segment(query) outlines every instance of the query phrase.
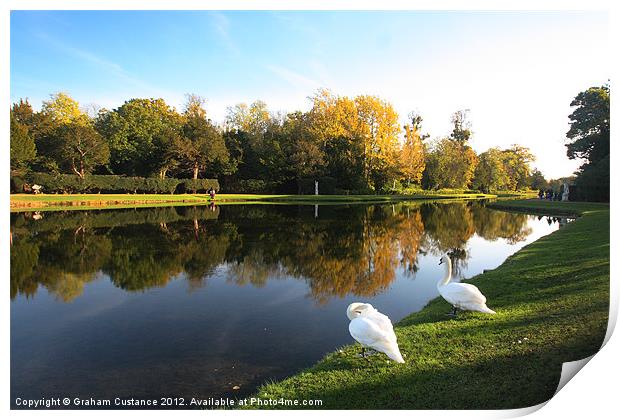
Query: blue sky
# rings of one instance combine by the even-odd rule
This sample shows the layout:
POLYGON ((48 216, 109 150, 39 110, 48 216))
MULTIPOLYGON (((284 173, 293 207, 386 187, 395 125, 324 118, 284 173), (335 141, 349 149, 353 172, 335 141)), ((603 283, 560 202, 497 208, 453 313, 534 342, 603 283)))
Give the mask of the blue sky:
POLYGON ((424 129, 434 137, 449 134, 451 113, 458 109, 469 109, 474 131, 472 145, 479 153, 493 146, 507 147, 514 142, 530 147, 539 160, 535 163, 549 178, 569 175, 579 164, 565 157, 564 136, 568 128, 569 103, 580 90, 605 83, 610 76, 607 14, 601 12, 399 12, 167 11, 12 11, 11 16, 11 101, 27 97, 37 110, 52 92, 65 91, 84 105, 93 104, 113 109, 132 97, 160 97, 180 109, 185 93, 197 93, 207 98, 207 111, 215 121, 223 121, 227 106, 262 98, 274 112, 309 108, 308 96, 322 86, 342 95, 375 94, 393 103, 403 120, 408 112, 416 109, 424 118, 424 129))

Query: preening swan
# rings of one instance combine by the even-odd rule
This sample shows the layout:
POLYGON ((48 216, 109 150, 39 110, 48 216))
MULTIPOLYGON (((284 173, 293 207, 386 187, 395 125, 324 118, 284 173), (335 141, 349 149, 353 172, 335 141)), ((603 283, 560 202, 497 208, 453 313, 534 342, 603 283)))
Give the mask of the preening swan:
POLYGON ((465 283, 451 283, 452 264, 450 258, 446 255, 441 257, 439 264, 445 264, 445 277, 438 281, 437 288, 441 296, 448 302, 453 305, 453 310, 452 315, 456 315, 457 309, 481 312, 491 314, 497 313, 486 306, 486 298, 479 290, 476 286, 465 283))
POLYGON ((362 356, 364 356, 364 347, 368 347, 384 353, 391 359, 399 363, 405 363, 400 351, 390 318, 376 310, 373 306, 367 303, 351 303, 347 309, 347 316, 351 321, 349 325, 349 331, 351 335, 356 341, 362 345, 362 356))

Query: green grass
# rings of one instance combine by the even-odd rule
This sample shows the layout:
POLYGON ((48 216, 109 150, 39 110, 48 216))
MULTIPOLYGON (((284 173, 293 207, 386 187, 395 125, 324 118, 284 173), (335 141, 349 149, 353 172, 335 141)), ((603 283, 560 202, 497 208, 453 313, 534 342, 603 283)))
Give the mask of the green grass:
MULTIPOLYGON (((166 205, 199 205, 209 204, 209 196, 205 194, 37 194, 11 194, 11 211, 79 210, 84 209, 93 209, 139 207, 148 207, 166 205)), ((287 204, 323 204, 372 203, 381 203, 408 200, 448 199, 474 199, 495 198, 495 195, 485 194, 450 194, 425 191, 423 193, 411 195, 278 195, 252 194, 218 194, 215 200, 217 204, 262 203, 287 204)))
POLYGON ((433 300, 421 311, 410 315, 396 324, 395 331, 406 363, 401 365, 390 362, 382 353, 363 359, 354 356, 361 348, 357 345, 349 345, 327 355, 314 366, 280 382, 265 384, 254 395, 259 398, 323 399, 323 408, 375 409, 500 409, 531 406, 545 401, 552 397, 557 387, 563 362, 581 359, 595 353, 600 347, 606 332, 609 302, 609 207, 601 204, 548 202, 536 200, 499 202, 493 205, 528 211, 536 209, 559 214, 581 214, 577 220, 527 246, 509 258, 498 268, 467 280, 479 287, 488 298, 488 305, 498 313, 494 316, 475 313, 461 313, 455 320, 445 316, 451 307, 440 298, 433 300))

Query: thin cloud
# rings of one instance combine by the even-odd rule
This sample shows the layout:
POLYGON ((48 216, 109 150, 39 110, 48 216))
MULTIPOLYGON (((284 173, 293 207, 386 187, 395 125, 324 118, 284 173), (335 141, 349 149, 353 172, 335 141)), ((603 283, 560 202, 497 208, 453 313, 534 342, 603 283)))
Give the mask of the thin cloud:
POLYGON ((117 78, 140 89, 147 90, 151 92, 158 92, 159 89, 133 76, 119 65, 89 51, 83 50, 63 43, 43 33, 38 33, 37 36, 52 46, 68 55, 79 59, 90 64, 92 64, 101 69, 102 68, 107 72, 117 78))
POLYGON ((211 26, 220 39, 222 43, 228 50, 232 55, 238 56, 240 55, 240 51, 238 47, 232 38, 230 34, 230 21, 223 13, 213 11, 208 14, 211 26))
POLYGON ((299 87, 300 85, 309 87, 314 89, 315 88, 322 86, 322 83, 295 72, 287 68, 275 65, 265 65, 266 68, 271 71, 282 79, 294 86, 299 87))

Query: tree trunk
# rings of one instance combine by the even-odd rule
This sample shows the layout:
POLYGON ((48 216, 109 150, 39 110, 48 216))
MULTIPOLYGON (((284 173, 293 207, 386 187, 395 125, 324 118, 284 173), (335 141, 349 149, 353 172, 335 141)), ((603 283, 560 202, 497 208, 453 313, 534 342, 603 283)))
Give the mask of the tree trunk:
POLYGON ((193 179, 198 179, 198 172, 199 170, 198 163, 194 163, 193 174, 193 179))

